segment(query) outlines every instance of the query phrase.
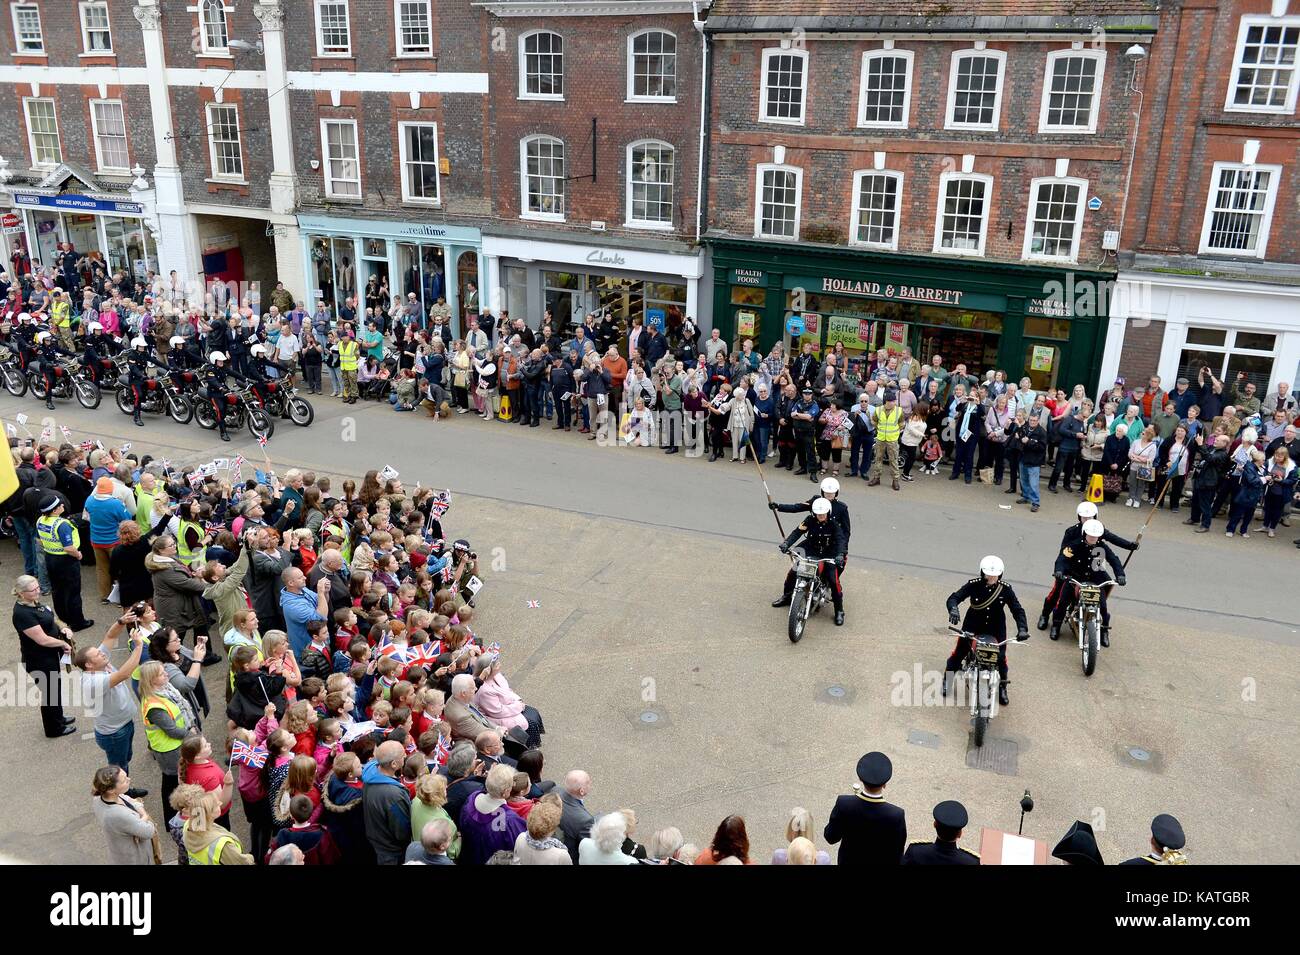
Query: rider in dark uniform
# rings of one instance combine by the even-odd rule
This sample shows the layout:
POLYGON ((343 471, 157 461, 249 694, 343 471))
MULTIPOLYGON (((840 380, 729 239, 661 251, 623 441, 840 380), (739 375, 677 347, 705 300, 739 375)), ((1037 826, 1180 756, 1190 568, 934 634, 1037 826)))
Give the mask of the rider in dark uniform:
POLYGON ((131 340, 131 350, 127 356, 127 370, 129 386, 132 390, 133 404, 133 420, 136 425, 143 427, 144 423, 141 417, 141 403, 148 378, 150 365, 165 369, 166 365, 154 358, 150 341, 140 335, 131 340))
MULTIPOLYGON (((823 479, 820 486, 821 496, 831 503, 830 519, 839 525, 843 538, 843 543, 846 556, 851 532, 850 518, 848 508, 839 498, 840 484, 833 476, 823 479)), ((771 510, 783 513, 808 513, 819 496, 812 496, 806 502, 787 504, 768 503, 771 510)))
POLYGON ((892 777, 892 763, 884 753, 873 752, 864 755, 858 762, 856 771, 861 784, 854 793, 838 797, 824 831, 825 840, 831 844, 841 843, 837 861, 838 865, 896 865, 900 863, 906 843, 906 823, 904 810, 885 801, 883 795, 884 787, 892 777))
POLYGON ((165 356, 168 369, 173 374, 183 371, 191 371, 199 368, 202 363, 196 354, 187 347, 187 340, 181 336, 173 336, 169 341, 169 349, 165 356))
POLYGON ((12 332, 12 347, 18 357, 20 371, 25 374, 32 361, 36 360, 36 353, 34 338, 37 330, 34 322, 28 313, 19 313, 17 322, 12 332))
POLYGON ((121 350, 120 344, 110 335, 106 333, 99 322, 91 322, 87 327, 87 333, 84 340, 82 360, 88 375, 96 384, 100 384, 106 372, 102 363, 109 360, 121 350))
POLYGON ((220 437, 224 441, 231 441, 225 426, 226 397, 229 392, 226 380, 234 373, 225 367, 226 354, 214 350, 209 357, 210 364, 204 368, 202 382, 206 397, 213 405, 220 437))
POLYGON ((55 378, 55 371, 59 357, 74 357, 61 347, 51 332, 43 330, 36 333, 36 358, 40 363, 40 368, 44 382, 46 393, 45 404, 47 409, 51 410, 55 409, 52 395, 55 378))
POLYGON ((264 344, 259 343, 251 346, 249 356, 245 364, 247 376, 253 391, 265 406, 268 396, 267 383, 273 380, 268 371, 273 370, 277 371, 276 380, 284 381, 290 370, 267 357, 267 350, 264 344))
MULTIPOLYGON (((1121 562, 1114 552, 1103 540, 1105 531, 1103 524, 1095 518, 1084 522, 1081 529, 1084 538, 1079 544, 1063 546, 1055 562, 1054 577, 1068 577, 1087 583, 1101 584, 1111 579, 1103 566, 1107 562, 1114 571, 1116 584, 1126 586, 1126 579, 1121 562)), ((1061 624, 1075 599, 1074 586, 1062 586, 1053 612, 1049 637, 1054 640, 1058 639, 1061 624)), ((1102 647, 1109 647, 1110 618, 1107 601, 1107 589, 1102 589, 1100 603, 1102 622, 1100 640, 1102 647)))
MULTIPOLYGON (((823 498, 817 498, 812 505, 813 516, 803 521, 779 546, 782 553, 787 553, 799 538, 804 538, 804 551, 808 558, 824 561, 819 574, 831 590, 835 614, 835 624, 842 627, 844 620, 843 600, 839 572, 843 565, 845 554, 843 536, 838 524, 830 519, 831 504, 823 498)), ((786 578, 782 597, 773 602, 774 607, 790 605, 796 577, 793 567, 786 578)))
MULTIPOLYGON (((1003 609, 1009 609, 1017 626, 1017 642, 1023 642, 1029 638, 1026 614, 1013 589, 1002 580, 1004 569, 1003 561, 998 556, 988 555, 980 563, 981 576, 972 579, 948 597, 946 603, 950 624, 958 626, 960 604, 967 600, 971 601, 960 627, 966 632, 1006 639, 1005 614, 1003 609)), ((961 637, 946 663, 942 695, 947 696, 950 673, 958 672, 971 647, 971 638, 961 637)), ((1008 669, 1005 643, 998 648, 999 700, 1001 705, 1008 705, 1008 669)))
POLYGON ((1150 844, 1153 851, 1145 856, 1133 858, 1123 861, 1120 865, 1142 866, 1149 864, 1160 864, 1177 865, 1186 864, 1187 860, 1181 851, 1186 844, 1184 832, 1178 820, 1171 815, 1162 813, 1154 818, 1151 825, 1151 837, 1150 844))
MULTIPOLYGON (((1079 504, 1076 510, 1077 523, 1067 528, 1062 538, 1061 549, 1081 544, 1083 540, 1082 526, 1084 522, 1097 517, 1097 506, 1088 500, 1079 504)), ((1054 578, 1052 587, 1044 601, 1036 626, 1040 631, 1048 629, 1049 616, 1060 594, 1061 580, 1054 578)), ((1131 552, 1138 549, 1140 542, 1125 539, 1107 530, 1102 539, 1108 544, 1131 552)))
POLYGON ((902 865, 954 865, 975 866, 980 865, 980 855, 960 846, 957 841, 968 822, 968 812, 960 802, 949 800, 937 804, 933 809, 934 826, 938 838, 933 842, 913 841, 908 847, 902 859, 902 865))

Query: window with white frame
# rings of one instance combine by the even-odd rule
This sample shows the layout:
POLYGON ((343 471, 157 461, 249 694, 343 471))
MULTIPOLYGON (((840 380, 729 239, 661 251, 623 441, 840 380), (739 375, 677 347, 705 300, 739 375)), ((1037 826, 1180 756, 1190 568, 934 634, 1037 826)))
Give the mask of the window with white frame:
POLYGON ((1237 111, 1290 113, 1295 109, 1300 74, 1297 70, 1297 56, 1300 49, 1300 17, 1270 18, 1269 17, 1242 17, 1225 110, 1237 111))
POLYGON ((666 143, 654 141, 633 143, 628 148, 628 204, 627 219, 630 226, 670 228, 673 221, 673 195, 675 164, 675 149, 666 143))
POLYGON ((39 7, 35 4, 17 4, 12 7, 12 12, 16 42, 16 54, 44 54, 45 52, 39 7))
POLYGON ((988 221, 988 209, 993 180, 991 176, 975 174, 947 173, 941 176, 939 202, 936 223, 934 251, 967 255, 983 255, 988 221))
POLYGON ((798 50, 770 49, 762 51, 762 77, 760 121, 778 123, 802 125, 805 121, 807 52, 798 50))
POLYGON ((950 71, 946 127, 977 130, 997 130, 999 122, 1003 70, 1006 58, 1005 52, 992 50, 967 50, 953 53, 950 71))
POLYGON ((29 98, 24 101, 33 166, 53 166, 61 162, 61 146, 57 123, 55 104, 53 98, 29 98))
POLYGON ((83 42, 83 51, 87 54, 109 54, 113 51, 107 2, 84 2, 79 5, 83 42))
POLYGON ((763 164, 757 168, 755 206, 755 237, 766 238, 798 239, 800 226, 802 169, 790 166, 763 164))
POLYGON ((1177 374, 1188 379, 1195 385, 1203 368, 1228 386, 1238 382, 1238 374, 1244 374, 1247 383, 1254 383, 1261 395, 1270 387, 1277 353, 1279 336, 1275 333, 1232 328, 1187 326, 1177 374))
POLYGON ((1048 53, 1039 123, 1040 132, 1096 132, 1100 100, 1099 95, 1105 62, 1105 51, 1067 50, 1048 53))
POLYGON ((214 104, 207 105, 207 126, 213 179, 244 181, 244 174, 238 112, 236 104, 214 104))
POLYGON ((1199 252, 1264 258, 1281 174, 1280 166, 1248 166, 1236 163, 1215 163, 1212 170, 1210 187, 1199 252))
POLYGON ((855 172, 853 187, 854 198, 851 243, 877 248, 896 250, 898 246, 899 211, 902 193, 903 173, 877 170, 855 172))
POLYGON ((536 31, 521 36, 519 42, 519 66, 520 84, 519 97, 524 98, 551 99, 564 99, 563 37, 549 31, 536 31))
POLYGON ((92 100, 90 106, 98 169, 102 171, 127 172, 130 167, 123 107, 121 100, 92 100))
POLYGON ((205 53, 219 53, 224 54, 229 52, 229 36, 227 18, 227 9, 221 0, 202 0, 199 7, 201 51, 205 53))
POLYGON ((1025 240, 1022 255, 1026 259, 1072 262, 1077 260, 1087 191, 1086 180, 1045 178, 1031 181, 1025 240))
POLYGON ((645 30, 629 37, 628 64, 628 100, 674 100, 676 88, 676 38, 674 34, 659 30, 645 30))
POLYGON ((858 126, 874 128, 906 128, 909 120, 911 79, 913 56, 912 51, 890 50, 879 50, 863 53, 861 72, 858 126))
POLYGON ((399 149, 402 173, 402 195, 405 202, 435 205, 440 201, 438 158, 437 127, 434 123, 403 122, 399 124, 399 149))
POLYGON ((325 119, 320 122, 325 166, 325 183, 326 195, 332 197, 361 198, 361 180, 356 120, 325 119))
POLYGON ((397 36, 397 56, 429 56, 432 51, 432 33, 431 10, 429 0, 395 0, 395 17, 397 36))
POLYGON ((521 144, 521 189, 523 196, 523 217, 559 221, 565 218, 565 147, 561 140, 546 136, 535 136, 523 140, 521 144))
POLYGON ((321 57, 346 57, 351 55, 349 10, 347 0, 315 0, 315 15, 317 46, 317 55, 321 57))

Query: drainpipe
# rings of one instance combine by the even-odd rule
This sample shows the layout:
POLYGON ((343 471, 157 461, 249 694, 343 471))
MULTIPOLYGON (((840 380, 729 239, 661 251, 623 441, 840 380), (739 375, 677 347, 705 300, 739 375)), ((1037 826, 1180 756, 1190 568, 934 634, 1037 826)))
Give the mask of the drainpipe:
POLYGON ((692 0, 693 25, 700 35, 702 43, 701 78, 701 98, 699 136, 699 154, 697 170, 697 201, 695 239, 699 244, 703 233, 704 210, 706 199, 706 173, 708 146, 708 134, 707 119, 710 101, 710 89, 708 75, 708 63, 711 39, 704 29, 705 22, 700 18, 699 0, 692 0))

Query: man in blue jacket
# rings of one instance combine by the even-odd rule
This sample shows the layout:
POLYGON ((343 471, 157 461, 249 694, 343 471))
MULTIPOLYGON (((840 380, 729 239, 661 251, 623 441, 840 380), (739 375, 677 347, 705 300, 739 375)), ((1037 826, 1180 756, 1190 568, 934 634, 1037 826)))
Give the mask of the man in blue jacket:
POLYGON ((367 839, 373 848, 379 865, 400 865, 404 862, 406 850, 411 843, 411 799, 400 778, 406 754, 401 743, 390 740, 380 744, 373 759, 363 770, 363 809, 367 839))
POLYGON ((283 588, 280 593, 279 603, 285 622, 288 639, 296 658, 301 658, 311 639, 306 627, 309 622, 327 620, 330 612, 329 603, 329 593, 331 585, 329 577, 321 577, 315 592, 306 589, 306 577, 299 567, 290 567, 282 572, 283 588))

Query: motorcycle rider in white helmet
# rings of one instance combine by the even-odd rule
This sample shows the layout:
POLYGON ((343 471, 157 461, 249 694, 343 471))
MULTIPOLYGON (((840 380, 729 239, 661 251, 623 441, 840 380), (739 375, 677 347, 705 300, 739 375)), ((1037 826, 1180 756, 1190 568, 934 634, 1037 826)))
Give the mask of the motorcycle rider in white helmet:
MULTIPOLYGON (((1004 582, 1004 562, 997 555, 988 555, 979 562, 980 576, 970 579, 958 590, 948 596, 946 603, 950 624, 972 634, 991 636, 1001 640, 1006 640, 1006 625, 1005 610, 1009 610, 1017 626, 1016 640, 1021 643, 1030 637, 1025 611, 1011 586, 1004 582), (959 616, 959 606, 964 601, 970 601, 964 619, 959 616)), ((962 636, 946 662, 942 693, 946 698, 949 688, 950 674, 958 672, 971 648, 971 640, 962 636)), ((1006 647, 1004 643, 998 650, 999 690, 999 703, 1004 706, 1009 704, 1006 647)))
POLYGON ((200 396, 211 402, 214 409, 220 438, 224 441, 231 441, 226 429, 225 420, 226 397, 229 393, 227 379, 234 374, 226 365, 227 357, 224 352, 214 351, 208 356, 209 363, 203 371, 203 392, 200 396))
MULTIPOLYGON (((824 498, 816 498, 811 505, 812 517, 805 519, 779 546, 780 552, 785 553, 802 537, 804 541, 804 552, 809 558, 823 561, 820 576, 831 590, 835 614, 835 626, 842 626, 844 621, 843 597, 839 574, 843 566, 846 552, 842 532, 838 524, 830 518, 832 504, 824 498)), ((772 603, 773 607, 788 606, 791 602, 796 576, 792 567, 786 579, 782 596, 772 603)))
POLYGON ((87 324, 83 345, 82 362, 90 379, 98 385, 106 371, 104 363, 109 361, 120 350, 120 346, 114 341, 113 337, 105 332, 102 324, 96 320, 87 324))
POLYGON ((827 477, 820 482, 820 495, 813 496, 805 502, 786 504, 779 504, 769 500, 769 509, 782 513, 809 513, 818 499, 825 499, 831 503, 830 519, 839 525, 842 536, 843 550, 847 561, 848 544, 851 532, 850 520, 848 508, 839 497, 840 485, 835 477, 827 477))
POLYGON ((128 385, 131 389, 133 400, 133 420, 135 425, 143 427, 144 423, 141 417, 141 402, 148 377, 148 370, 150 365, 166 366, 154 359, 152 352, 152 344, 144 337, 138 335, 130 341, 131 349, 127 356, 128 385))
POLYGON ((45 388, 45 403, 48 410, 55 410, 52 396, 59 356, 71 357, 71 354, 62 348, 53 334, 47 330, 42 329, 35 334, 36 353, 34 358, 38 361, 45 388))
MULTIPOLYGON (((1089 501, 1083 501, 1076 507, 1077 523, 1065 529, 1058 555, 1064 548, 1081 543, 1083 539, 1082 527, 1085 522, 1097 517, 1098 511, 1097 505, 1089 501)), ((1043 604, 1040 616, 1037 621, 1037 630, 1047 630, 1050 614, 1060 595, 1062 583, 1060 579, 1054 577, 1053 584, 1043 604)), ((1122 548, 1131 552, 1138 549, 1139 542, 1127 540, 1107 530, 1102 539, 1111 546, 1122 548)))
MULTIPOLYGON (((1127 585, 1123 567, 1118 557, 1105 541, 1105 527, 1098 519, 1092 518, 1082 522, 1080 541, 1063 546, 1056 560, 1054 574, 1059 579, 1069 577, 1082 582, 1100 584, 1112 579, 1105 569, 1105 564, 1109 564, 1115 575, 1115 582, 1120 586, 1127 585)), ((1075 600, 1077 588, 1072 585, 1063 585, 1053 611, 1049 635, 1052 640, 1058 639, 1061 623, 1075 600)), ((1102 621, 1100 639, 1102 647, 1109 647, 1110 617, 1107 604, 1108 587, 1101 590, 1100 606, 1102 621)))

